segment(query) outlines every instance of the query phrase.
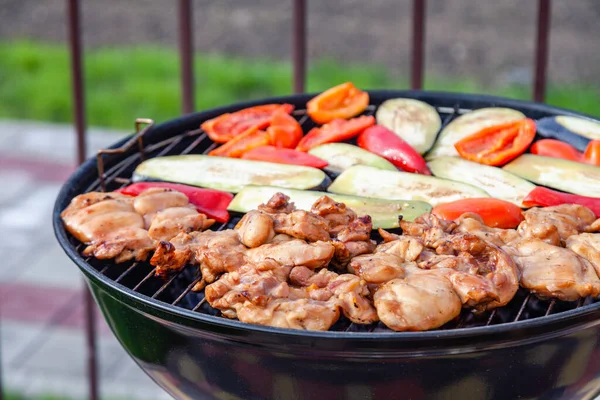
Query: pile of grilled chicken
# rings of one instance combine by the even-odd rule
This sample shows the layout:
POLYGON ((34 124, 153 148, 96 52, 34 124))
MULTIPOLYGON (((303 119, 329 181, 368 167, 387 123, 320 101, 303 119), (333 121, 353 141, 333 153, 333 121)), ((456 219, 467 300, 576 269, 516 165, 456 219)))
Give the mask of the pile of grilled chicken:
POLYGON ((425 214, 413 222, 401 221, 402 236, 379 229, 382 244, 371 241, 372 226, 370 217, 357 215, 343 204, 323 195, 309 211, 297 210, 285 195, 278 193, 267 202, 244 216, 234 229, 219 231, 206 230, 213 222, 190 205, 185 195, 172 190, 154 188, 134 198, 116 193, 89 193, 76 197, 62 214, 67 230, 87 245, 84 254, 120 262, 132 259, 144 260, 150 257, 158 275, 167 276, 190 264, 199 265, 207 302, 224 316, 255 324, 297 329, 328 330, 342 314, 356 324, 369 324, 380 321, 395 331, 419 331, 437 328, 456 318, 464 308, 480 312, 504 306, 512 299, 520 285, 540 297, 572 301, 583 297, 600 295, 600 233, 600 222, 589 209, 575 204, 524 210, 525 219, 516 230, 486 227, 476 214, 464 214, 456 221, 441 220, 431 214, 425 214))

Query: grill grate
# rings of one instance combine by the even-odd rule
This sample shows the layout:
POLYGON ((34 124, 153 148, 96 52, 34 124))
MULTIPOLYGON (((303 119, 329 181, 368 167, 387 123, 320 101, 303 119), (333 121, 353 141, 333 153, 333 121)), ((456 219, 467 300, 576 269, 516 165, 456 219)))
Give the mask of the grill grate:
MULTIPOLYGON (((220 312, 209 305, 206 301, 203 290, 197 292, 192 290, 201 280, 197 266, 189 265, 166 280, 154 276, 155 268, 147 262, 131 262, 116 264, 89 257, 84 260, 100 273, 119 285, 126 287, 137 293, 173 306, 205 314, 220 316, 220 312)), ((99 191, 104 186, 108 192, 130 184, 134 168, 146 157, 185 154, 206 154, 216 146, 201 129, 188 131, 158 143, 146 146, 137 153, 124 158, 106 171, 101 179, 97 179, 86 191, 99 191)), ((551 301, 539 299, 521 287, 511 302, 505 307, 476 315, 468 310, 463 310, 459 318, 444 325, 441 330, 503 324, 523 320, 542 317, 587 305, 599 301, 588 297, 577 302, 551 301)), ((357 325, 342 317, 330 330, 350 332, 392 332, 382 322, 370 325, 357 325)), ((472 110, 456 107, 435 107, 443 120, 442 128, 455 118, 472 110)), ((305 132, 315 126, 304 110, 295 110, 292 115, 299 121, 305 132)), ((220 230, 233 228, 241 217, 233 215, 227 224, 215 224, 211 229, 220 230)), ((70 242, 80 253, 84 247, 74 238, 69 235, 70 242)), ((373 115, 376 106, 369 106, 364 114, 373 115)))

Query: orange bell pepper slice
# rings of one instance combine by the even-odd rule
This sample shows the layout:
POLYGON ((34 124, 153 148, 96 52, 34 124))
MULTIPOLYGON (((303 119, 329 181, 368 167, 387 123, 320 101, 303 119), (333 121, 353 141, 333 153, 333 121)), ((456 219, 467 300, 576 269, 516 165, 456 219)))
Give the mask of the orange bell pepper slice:
POLYGON ((491 198, 469 198, 439 205, 433 208, 432 213, 440 218, 448 220, 455 220, 460 217, 463 213, 469 212, 474 213, 480 216, 486 226, 507 229, 516 228, 524 219, 521 208, 514 204, 503 200, 491 198))
POLYGON ((461 157, 471 161, 493 166, 500 166, 512 160, 526 151, 535 138, 536 130, 535 122, 532 119, 527 118, 519 120, 488 127, 457 142, 455 147, 461 157))
POLYGON ((302 139, 295 150, 304 151, 308 151, 314 147, 324 144, 334 142, 338 142, 350 139, 356 136, 371 126, 375 124, 375 118, 372 116, 361 116, 350 120, 340 119, 335 119, 325 125, 311 129, 302 139))
POLYGON ((263 129, 270 125, 274 114, 278 111, 282 111, 288 114, 293 111, 294 106, 287 104, 265 104, 267 105, 254 106, 232 113, 228 113, 204 122, 201 127, 214 142, 219 143, 225 143, 238 136, 254 128, 263 129))
POLYGON ((584 162, 593 165, 600 166, 600 140, 592 140, 588 144, 584 153, 583 158, 584 162))
POLYGON ((348 82, 329 89, 307 102, 307 111, 312 120, 320 124, 328 123, 337 118, 347 119, 357 116, 365 110, 369 103, 369 94, 356 88, 352 83, 348 82))
POLYGON ((267 132, 260 130, 255 126, 242 133, 221 146, 207 153, 212 156, 217 156, 239 158, 246 152, 257 147, 271 144, 270 143, 270 138, 267 132))
POLYGON ((295 148, 303 136, 303 129, 295 118, 287 113, 283 110, 278 110, 273 115, 271 122, 271 124, 267 130, 270 137, 271 144, 276 147, 283 148, 295 148))

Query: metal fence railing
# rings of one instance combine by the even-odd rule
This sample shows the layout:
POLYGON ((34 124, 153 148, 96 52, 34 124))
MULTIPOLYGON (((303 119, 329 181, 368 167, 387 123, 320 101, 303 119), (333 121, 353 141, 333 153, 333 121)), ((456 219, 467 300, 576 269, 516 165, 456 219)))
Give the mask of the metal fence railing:
MULTIPOLYGON (((67 0, 67 16, 71 62, 71 69, 74 124, 77 140, 77 159, 80 164, 86 159, 86 145, 85 90, 83 77, 80 14, 80 0, 67 0)), ((181 67, 181 101, 183 113, 194 112, 193 30, 193 0, 178 0, 178 20, 179 32, 178 36, 181 67)), ((551 9, 551 0, 538 0, 537 26, 535 48, 534 79, 531 98, 541 103, 545 97, 551 9)), ((307 0, 293 0, 292 49, 291 55, 293 66, 293 90, 297 93, 303 92, 305 88, 307 65, 306 38, 307 0)), ((412 0, 413 6, 411 51, 411 89, 419 89, 423 87, 424 56, 426 21, 426 0, 412 0)), ((96 351, 96 331, 94 315, 96 309, 91 295, 86 286, 84 291, 86 340, 87 346, 87 364, 89 384, 89 399, 93 400, 98 399, 98 373, 96 351)), ((2 384, 0 375, 0 400, 2 399, 2 384)))

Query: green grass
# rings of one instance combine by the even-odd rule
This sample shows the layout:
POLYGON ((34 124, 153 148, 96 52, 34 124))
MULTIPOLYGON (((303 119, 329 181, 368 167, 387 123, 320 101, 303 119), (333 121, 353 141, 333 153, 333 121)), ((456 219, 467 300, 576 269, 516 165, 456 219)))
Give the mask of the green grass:
MULTIPOLYGON (((175 50, 153 47, 101 49, 88 52, 84 61, 88 125, 129 129, 135 117, 147 117, 162 121, 180 115, 180 89, 178 55, 175 50)), ((72 115, 68 52, 64 46, 20 41, 16 42, 0 42, 0 117, 15 119, 30 119, 63 122, 71 121, 72 115)), ((196 109, 200 110, 241 101, 277 95, 285 95, 291 92, 291 68, 290 63, 263 59, 249 59, 204 54, 195 56, 196 89, 196 109)), ((345 81, 352 81, 361 88, 406 88, 406 80, 395 77, 383 67, 371 65, 344 64, 331 60, 317 60, 310 63, 307 84, 308 91, 319 91, 345 81)), ((548 95, 548 103, 600 116, 597 105, 600 101, 599 90, 583 85, 572 85, 561 87, 550 87, 548 95)), ((514 98, 527 99, 530 95, 530 88, 508 87, 485 89, 475 81, 433 78, 426 81, 426 89, 476 93, 491 93, 514 98)))

